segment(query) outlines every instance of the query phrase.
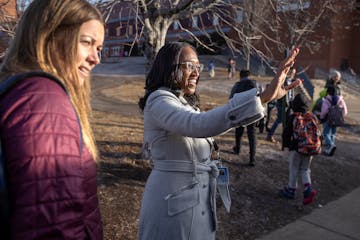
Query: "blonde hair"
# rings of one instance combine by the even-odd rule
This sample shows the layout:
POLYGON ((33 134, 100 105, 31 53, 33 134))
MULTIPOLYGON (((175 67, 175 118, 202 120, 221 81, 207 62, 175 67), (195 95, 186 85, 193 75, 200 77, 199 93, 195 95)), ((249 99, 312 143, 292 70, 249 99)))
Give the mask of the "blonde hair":
POLYGON ((0 78, 3 79, 7 76, 17 73, 32 71, 43 71, 51 74, 57 77, 66 87, 70 96, 71 101, 79 117, 82 129, 82 137, 92 156, 96 159, 98 154, 93 133, 89 121, 89 116, 91 112, 90 99, 90 79, 88 79, 81 85, 77 72, 76 60, 80 26, 85 22, 92 20, 99 20, 104 26, 104 22, 101 13, 93 6, 84 0, 35 0, 29 6, 20 20, 15 36, 2 65, 0 71, 0 78))

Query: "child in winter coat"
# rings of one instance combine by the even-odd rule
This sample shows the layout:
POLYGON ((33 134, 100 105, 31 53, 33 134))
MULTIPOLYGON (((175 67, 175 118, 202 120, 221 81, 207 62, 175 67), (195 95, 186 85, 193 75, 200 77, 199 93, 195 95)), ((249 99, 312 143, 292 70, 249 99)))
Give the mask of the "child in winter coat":
POLYGON ((297 187, 298 172, 301 174, 302 183, 304 188, 303 197, 303 204, 306 205, 312 202, 316 192, 312 187, 310 174, 311 172, 310 167, 313 157, 312 155, 319 153, 321 145, 320 136, 321 134, 318 128, 318 122, 316 117, 309 111, 309 107, 307 102, 302 94, 297 94, 294 99, 292 103, 292 108, 294 113, 290 116, 289 120, 284 130, 283 137, 284 148, 288 148, 290 150, 289 157, 289 177, 287 186, 280 190, 279 195, 283 197, 291 199, 295 199, 295 195, 297 187), (295 136, 294 132, 294 128, 295 118, 299 118, 306 115, 312 119, 314 119, 314 125, 317 136, 316 136, 318 141, 315 146, 314 151, 310 155, 308 154, 300 153, 299 149, 300 139, 295 136))
POLYGON ((325 149, 324 150, 324 154, 328 156, 333 156, 335 152, 336 148, 335 141, 337 127, 333 125, 329 124, 328 120, 327 122, 327 117, 329 110, 332 105, 337 105, 341 108, 343 109, 343 113, 344 117, 348 113, 347 106, 342 95, 336 95, 336 88, 330 85, 327 89, 327 95, 324 99, 322 103, 321 111, 320 116, 321 121, 324 122, 323 132, 325 149))

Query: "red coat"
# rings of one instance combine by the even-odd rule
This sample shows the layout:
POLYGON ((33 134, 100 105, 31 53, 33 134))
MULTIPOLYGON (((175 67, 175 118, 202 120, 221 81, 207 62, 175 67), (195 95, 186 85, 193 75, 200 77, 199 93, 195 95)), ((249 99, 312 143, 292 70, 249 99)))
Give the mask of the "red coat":
POLYGON ((11 239, 102 239, 102 228, 97 195, 96 172, 96 164, 85 145, 81 143, 81 131, 77 116, 67 94, 59 84, 44 77, 31 77, 21 82, 0 99, 0 135, 7 168, 9 192, 11 205, 11 239))

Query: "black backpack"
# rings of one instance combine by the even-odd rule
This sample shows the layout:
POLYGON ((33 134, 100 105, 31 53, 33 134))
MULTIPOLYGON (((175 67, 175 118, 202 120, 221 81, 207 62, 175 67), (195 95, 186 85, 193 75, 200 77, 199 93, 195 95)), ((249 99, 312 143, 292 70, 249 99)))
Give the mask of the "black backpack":
POLYGON ((340 102, 334 96, 332 99, 330 108, 329 109, 327 116, 327 121, 330 126, 336 126, 334 127, 340 126, 344 126, 345 124, 344 114, 344 110, 343 108, 339 106, 338 102, 340 102))

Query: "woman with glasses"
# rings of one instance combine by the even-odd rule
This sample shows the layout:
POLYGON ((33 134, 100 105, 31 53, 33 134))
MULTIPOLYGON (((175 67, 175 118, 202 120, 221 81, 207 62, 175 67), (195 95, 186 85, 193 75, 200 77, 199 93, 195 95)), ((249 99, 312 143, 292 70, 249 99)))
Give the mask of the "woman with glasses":
POLYGON ((267 89, 259 95, 255 89, 237 94, 226 104, 206 112, 199 112, 199 96, 196 91, 200 73, 203 67, 199 62, 195 49, 187 43, 174 42, 167 44, 161 48, 156 57, 146 80, 144 97, 139 100, 139 106, 144 115, 144 131, 143 156, 151 161, 153 168, 146 184, 141 207, 138 238, 142 240, 180 239, 207 240, 215 239, 215 234, 217 222, 215 197, 218 190, 225 207, 229 212, 231 203, 228 188, 228 171, 211 157, 212 152, 216 150, 216 145, 211 137, 224 132, 233 127, 250 124, 263 117, 263 109, 262 104, 273 99, 283 96, 286 92, 282 86, 288 71, 298 53, 298 49, 294 50, 288 59, 282 62, 276 76, 267 89))

